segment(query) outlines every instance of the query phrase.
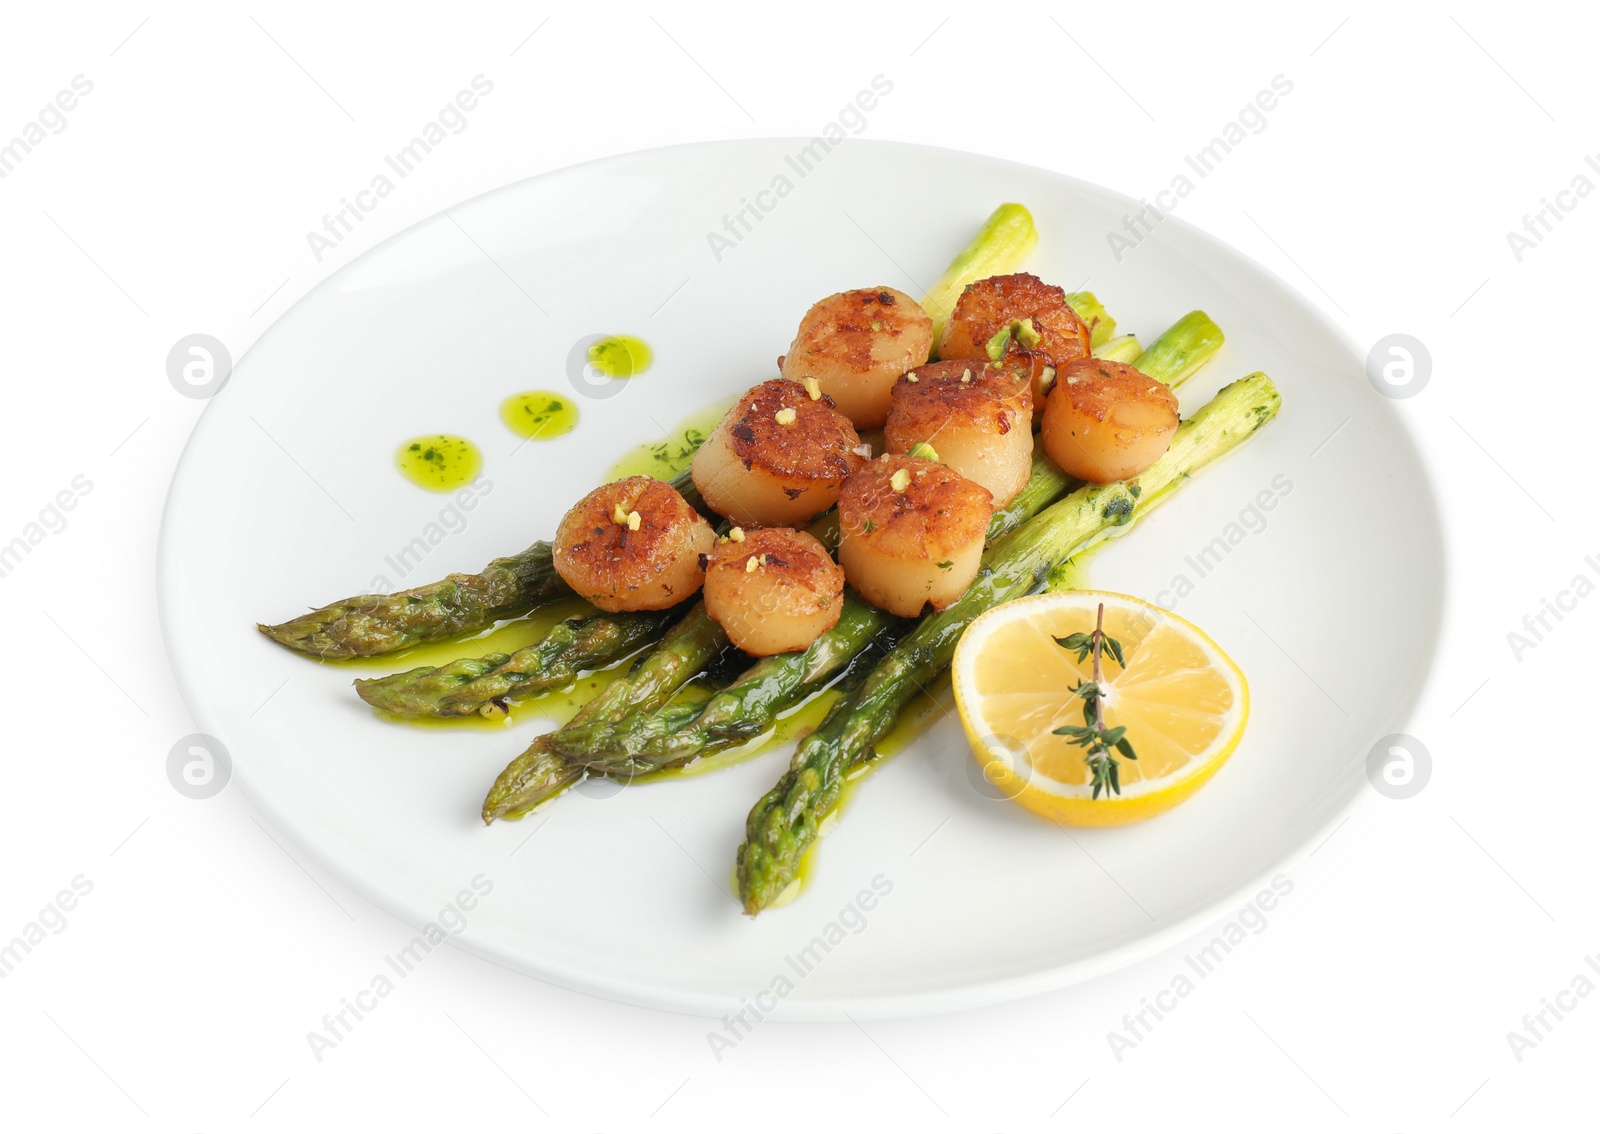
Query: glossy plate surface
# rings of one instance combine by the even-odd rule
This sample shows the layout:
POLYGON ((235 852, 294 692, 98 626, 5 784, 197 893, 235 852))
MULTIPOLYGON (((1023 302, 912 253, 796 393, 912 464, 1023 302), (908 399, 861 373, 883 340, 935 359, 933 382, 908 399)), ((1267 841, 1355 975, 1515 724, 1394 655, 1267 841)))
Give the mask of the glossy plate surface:
POLYGON ((908 1015, 995 1002, 1102 974, 1183 939, 1316 845, 1364 791, 1368 747, 1403 724, 1434 651, 1444 574, 1437 514, 1424 466, 1392 403, 1374 392, 1350 343, 1280 280, 1204 234, 1170 218, 1118 262, 1105 238, 1136 205, 1121 196, 1046 171, 945 151, 855 140, 816 161, 791 140, 695 145, 610 159, 507 186, 403 232, 321 284, 261 338, 202 416, 174 479, 162 534, 160 602, 173 665, 198 727, 229 747, 238 784, 312 856, 373 901, 422 926, 480 875, 493 886, 455 943, 541 979, 626 1002, 719 1016, 761 992, 782 1019, 908 1015), (1205 308, 1229 334, 1225 351, 1182 392, 1188 413, 1229 380, 1264 369, 1285 396, 1280 419, 1090 561, 1086 582, 1170 606, 1208 631, 1248 674, 1254 711, 1242 746, 1212 782, 1182 808, 1140 827, 1070 833, 981 791, 958 721, 942 720, 869 777, 821 845, 807 891, 791 905, 748 920, 725 890, 747 810, 783 770, 788 748, 708 776, 567 796, 531 819, 483 828, 477 810, 493 777, 544 725, 530 718, 500 730, 407 727, 378 719, 349 689, 357 670, 308 662, 266 641, 252 627, 346 594, 416 585, 549 537, 563 512, 633 444, 662 436, 694 411, 770 376, 808 305, 834 290, 886 284, 920 295, 1000 201, 1026 203, 1042 236, 1027 269, 1072 291, 1086 286, 1146 342, 1191 308, 1205 308), (392 461, 402 439, 435 432, 464 435, 482 447, 488 488, 467 512, 401 478, 392 461), (642 336, 655 352, 650 371, 624 383, 571 382, 568 357, 580 339, 611 332, 642 336), (581 421, 563 438, 524 444, 499 421, 501 399, 537 387, 573 396, 581 421), (1351 658, 1348 631, 1354 619, 1386 627, 1386 648, 1351 658))

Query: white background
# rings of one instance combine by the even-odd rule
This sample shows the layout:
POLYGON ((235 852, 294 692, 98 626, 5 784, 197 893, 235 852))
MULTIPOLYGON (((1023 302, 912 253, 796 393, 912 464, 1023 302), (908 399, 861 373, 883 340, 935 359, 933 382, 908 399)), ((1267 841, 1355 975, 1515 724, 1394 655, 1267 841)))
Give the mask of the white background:
MULTIPOLYGON (((0 816, 0 939, 10 939, 79 874, 94 890, 0 984, 0 1107, 14 1128, 283 1130, 509 1123, 533 1129, 854 1128, 881 1122, 969 1130, 1205 1124, 1295 1130, 1566 1127, 1583 1112, 1600 1034, 1600 995, 1585 999, 1519 1060, 1506 1038, 1600 953, 1589 651, 1600 603, 1586 598, 1519 660, 1506 637, 1600 555, 1589 497, 1596 373, 1588 350, 1600 194, 1585 198, 1519 263, 1505 236, 1582 173, 1600 141, 1589 54, 1597 28, 1569 7, 1190 5, 1138 9, 836 5, 555 9, 281 3, 256 9, 36 5, 4 17, 0 141, 12 136, 80 73, 94 89, 0 184, 5 400, 1 543, 81 474, 94 488, 0 586, 9 728, 0 816), (982 1012, 861 1027, 766 1025, 719 1062, 705 1040, 710 1022, 605 1003, 533 982, 453 949, 439 954, 319 1063, 305 1040, 412 932, 330 879, 261 821, 235 790, 195 802, 167 783, 167 749, 193 728, 170 680, 154 607, 155 542, 165 486, 202 403, 175 394, 164 373, 168 347, 197 330, 218 336, 238 357, 299 295, 364 249, 456 199, 595 156, 702 138, 813 134, 877 73, 895 83, 863 135, 934 143, 1034 163, 1141 197, 1152 195, 1278 74, 1294 91, 1179 211, 1274 269, 1365 344, 1401 330, 1429 346, 1434 375, 1422 394, 1397 404, 1435 468, 1451 540, 1450 621, 1432 683, 1409 731, 1433 752, 1432 778, 1414 799, 1371 799, 1291 876, 1295 887, 1267 925, 1120 1061, 1106 1036, 1178 972, 1187 947, 1088 985, 982 1012), (495 90, 436 154, 320 264, 304 236, 477 73, 495 90)), ((1348 665, 1385 646, 1383 629, 1350 610, 1348 665)))

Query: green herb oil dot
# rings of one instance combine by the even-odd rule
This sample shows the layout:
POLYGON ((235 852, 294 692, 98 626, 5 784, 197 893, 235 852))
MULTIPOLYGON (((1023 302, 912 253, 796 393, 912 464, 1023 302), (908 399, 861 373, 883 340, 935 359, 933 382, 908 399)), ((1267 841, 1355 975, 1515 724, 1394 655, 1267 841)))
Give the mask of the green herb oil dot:
POLYGON ((629 378, 642 373, 649 368, 653 360, 652 352, 647 344, 639 338, 623 335, 615 335, 599 339, 588 348, 588 360, 600 373, 613 378, 629 378))
POLYGON ((477 476, 482 466, 481 453, 471 442, 459 436, 436 434, 413 438, 401 444, 396 454, 396 465, 402 475, 421 487, 436 492, 452 491, 469 483, 477 476))
POLYGON ((722 402, 703 410, 681 423, 664 439, 646 442, 629 451, 612 466, 607 478, 613 480, 635 475, 646 475, 669 481, 689 466, 697 449, 731 407, 731 402, 722 402))
POLYGON ((502 402, 500 409, 501 419, 512 432, 522 437, 535 440, 547 440, 565 434, 574 428, 578 420, 578 408, 571 399, 548 391, 533 390, 513 395, 502 402))

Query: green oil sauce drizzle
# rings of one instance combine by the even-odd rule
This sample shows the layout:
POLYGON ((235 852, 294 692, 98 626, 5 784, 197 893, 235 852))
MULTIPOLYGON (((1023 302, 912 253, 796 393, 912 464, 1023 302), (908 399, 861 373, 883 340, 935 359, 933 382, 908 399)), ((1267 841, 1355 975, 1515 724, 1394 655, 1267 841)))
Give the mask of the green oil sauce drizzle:
POLYGON ((663 440, 644 443, 629 451, 612 466, 607 475, 612 480, 634 475, 647 475, 668 481, 688 467, 695 451, 734 403, 731 399, 707 408, 684 420, 663 440))
POLYGON ((588 348, 588 362, 607 377, 624 379, 634 377, 646 371, 653 361, 652 351, 642 339, 625 335, 614 335, 599 339, 588 348))
POLYGON ((460 488, 474 480, 482 468, 482 457, 476 446, 464 438, 445 434, 436 434, 412 438, 400 446, 396 454, 396 465, 402 475, 421 487, 436 492, 447 492, 460 488))
POLYGON ((500 416, 505 425, 518 436, 532 440, 549 440, 569 432, 577 425, 579 409, 571 399, 548 391, 534 390, 516 394, 504 400, 500 407, 500 416))

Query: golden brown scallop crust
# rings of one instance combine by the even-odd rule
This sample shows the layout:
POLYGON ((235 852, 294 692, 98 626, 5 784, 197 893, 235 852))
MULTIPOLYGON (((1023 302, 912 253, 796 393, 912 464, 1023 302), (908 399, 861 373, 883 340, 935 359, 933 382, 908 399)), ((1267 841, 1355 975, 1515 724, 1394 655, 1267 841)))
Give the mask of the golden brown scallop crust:
POLYGON ((1049 397, 1053 401, 1059 399, 1080 413, 1103 423, 1119 403, 1132 401, 1165 404, 1176 419, 1179 402, 1171 389, 1128 364, 1102 359, 1088 358, 1079 360, 1060 369, 1049 397))
POLYGON ((778 603, 766 612, 794 617, 811 616, 821 609, 842 603, 844 573, 822 543, 808 532, 787 528, 744 529, 742 540, 719 539, 706 560, 707 589, 715 587, 721 596, 737 603, 749 588, 759 584, 762 594, 776 593, 778 603))
POLYGON ((987 346, 993 337, 1019 320, 1030 319, 1039 339, 1032 345, 1013 335, 1007 349, 1007 355, 1042 355, 1055 367, 1091 355, 1091 328, 1070 308, 1063 289, 1043 282, 1029 273, 990 277, 969 285, 958 299, 939 346, 940 359, 988 359, 987 346))
POLYGON ((963 360, 925 364, 897 380, 884 434, 889 451, 903 453, 919 442, 927 442, 937 450, 937 434, 948 425, 982 429, 999 434, 1029 428, 1032 416, 1032 391, 1027 369, 1018 366, 963 360))
POLYGON ((552 557, 557 572, 577 593, 605 611, 665 609, 688 597, 704 580, 698 557, 709 552, 716 538, 712 528, 671 485, 649 476, 632 476, 604 485, 588 494, 564 516, 558 528, 552 557), (632 528, 628 514, 637 512, 638 526, 632 528))
POLYGON ((845 480, 838 500, 841 530, 887 557, 916 560, 942 555, 949 549, 967 546, 984 535, 993 511, 993 494, 939 462, 902 455, 885 454, 845 480), (903 470, 907 475, 897 487, 895 474, 903 470))
POLYGON ((807 376, 814 365, 853 370, 896 369, 900 372, 926 361, 932 346, 932 320, 914 298, 893 288, 877 287, 839 292, 814 304, 803 319, 796 337, 780 362, 784 377, 799 379, 807 376))
POLYGON ((781 378, 766 381, 750 389, 716 427, 725 434, 730 449, 747 469, 760 468, 781 479, 801 485, 840 480, 861 465, 863 458, 855 452, 861 441, 849 419, 839 412, 827 394, 813 400, 803 384, 781 378))

